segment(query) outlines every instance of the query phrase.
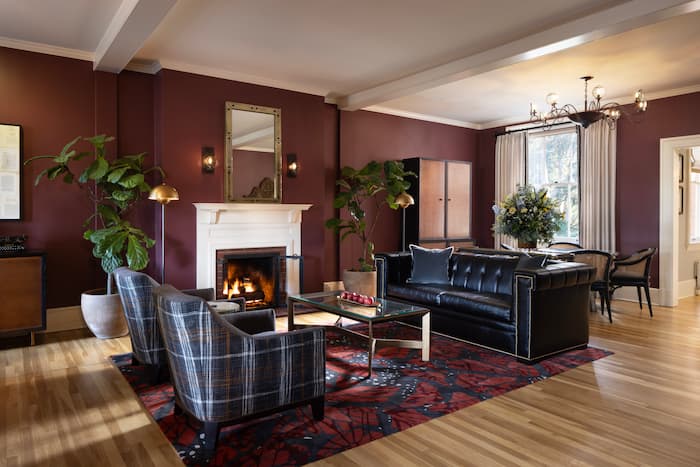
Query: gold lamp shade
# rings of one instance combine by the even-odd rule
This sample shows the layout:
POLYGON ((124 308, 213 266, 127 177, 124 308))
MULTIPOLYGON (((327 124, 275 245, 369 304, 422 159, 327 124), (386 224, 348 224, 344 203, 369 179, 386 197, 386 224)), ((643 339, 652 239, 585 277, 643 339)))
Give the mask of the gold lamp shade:
POLYGON ((157 186, 152 189, 149 195, 149 199, 154 200, 161 204, 167 204, 171 201, 179 200, 179 194, 175 188, 164 183, 157 186))
POLYGON ((395 201, 400 207, 404 209, 410 206, 415 204, 414 198, 411 195, 404 191, 398 195, 397 196, 395 200, 395 201))

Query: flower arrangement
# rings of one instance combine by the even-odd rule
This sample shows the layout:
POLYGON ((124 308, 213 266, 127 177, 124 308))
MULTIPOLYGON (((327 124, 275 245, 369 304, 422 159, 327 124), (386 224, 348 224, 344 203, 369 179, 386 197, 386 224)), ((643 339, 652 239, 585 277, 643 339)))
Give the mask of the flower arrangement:
POLYGON ((518 186, 516 192, 509 196, 499 205, 494 205, 493 210, 496 216, 494 227, 495 232, 516 238, 522 244, 529 244, 535 246, 538 241, 551 241, 555 232, 559 230, 561 222, 564 218, 564 214, 559 210, 559 202, 547 196, 547 190, 544 188, 537 190, 531 185, 518 186))

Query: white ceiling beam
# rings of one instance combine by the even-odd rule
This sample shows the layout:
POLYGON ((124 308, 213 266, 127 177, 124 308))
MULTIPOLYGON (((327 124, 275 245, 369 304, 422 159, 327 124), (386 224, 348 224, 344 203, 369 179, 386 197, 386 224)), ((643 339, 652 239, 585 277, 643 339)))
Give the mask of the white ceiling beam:
POLYGON ((676 16, 700 10, 700 0, 632 0, 616 6, 491 49, 395 80, 336 99, 339 108, 343 110, 356 110, 385 102, 517 63, 547 55, 599 39, 664 20, 676 16))
POLYGON ((122 71, 174 5, 177 0, 123 0, 121 4, 96 49, 93 67, 96 70, 118 73, 122 71))

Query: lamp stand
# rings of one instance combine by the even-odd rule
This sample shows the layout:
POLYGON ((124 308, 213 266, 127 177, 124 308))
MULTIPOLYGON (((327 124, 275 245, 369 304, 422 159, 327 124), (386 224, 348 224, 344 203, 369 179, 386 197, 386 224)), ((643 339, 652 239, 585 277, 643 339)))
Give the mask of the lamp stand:
POLYGON ((161 203, 161 276, 160 274, 161 280, 161 284, 165 284, 165 203, 161 203))
POLYGON ((406 210, 404 207, 402 210, 402 252, 406 251, 405 245, 406 231, 405 233, 406 217, 406 210))

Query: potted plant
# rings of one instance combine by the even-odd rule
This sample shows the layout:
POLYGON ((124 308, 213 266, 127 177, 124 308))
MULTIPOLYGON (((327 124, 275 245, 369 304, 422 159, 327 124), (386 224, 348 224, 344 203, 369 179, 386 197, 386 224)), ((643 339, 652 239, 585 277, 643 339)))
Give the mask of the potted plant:
POLYGON ((537 190, 531 185, 518 186, 516 192, 507 197, 500 205, 494 205, 493 210, 496 216, 494 227, 494 231, 518 239, 518 248, 536 248, 538 242, 548 242, 552 240, 553 236, 560 228, 560 224, 565 215, 559 210, 559 202, 547 196, 547 190, 544 188, 537 190))
POLYGON ((395 210, 400 206, 396 202, 397 196, 409 188, 411 184, 405 178, 416 174, 405 170, 401 161, 387 161, 382 164, 372 160, 359 170, 349 167, 343 167, 340 178, 335 182, 339 189, 334 201, 334 209, 347 209, 349 217, 345 218, 339 217, 328 219, 325 225, 339 234, 341 241, 349 237, 356 237, 362 244, 362 255, 353 269, 344 271, 343 280, 346 289, 371 296, 376 295, 376 273, 373 262, 374 244, 371 240, 384 204, 395 210), (371 204, 374 208, 373 213, 368 217, 365 209, 371 204))
POLYGON ((128 332, 119 297, 112 289, 112 272, 123 264, 134 270, 144 269, 149 263, 148 249, 156 243, 139 228, 134 226, 126 219, 126 215, 145 192, 149 192, 151 188, 145 180, 145 175, 154 170, 163 171, 158 167, 143 168, 145 153, 117 157, 113 159, 106 159, 106 144, 115 138, 102 135, 87 138, 77 137, 65 145, 58 155, 37 156, 26 160, 25 165, 47 158, 54 164, 40 172, 35 181, 35 186, 44 178, 51 180, 61 179, 68 184, 77 183, 95 205, 95 212, 84 221, 86 228, 83 237, 93 243, 93 255, 101 261, 101 265, 107 276, 106 289, 97 289, 84 292, 81 297, 81 308, 84 320, 93 334, 101 338, 123 336, 128 332), (79 174, 74 173, 76 162, 86 157, 90 157, 94 160, 79 174), (92 151, 78 151, 73 147, 81 140, 92 144, 92 151))

